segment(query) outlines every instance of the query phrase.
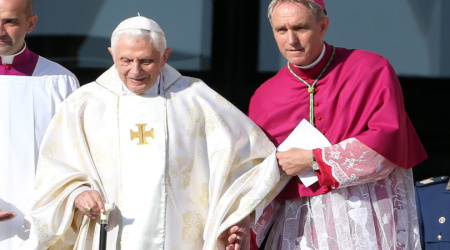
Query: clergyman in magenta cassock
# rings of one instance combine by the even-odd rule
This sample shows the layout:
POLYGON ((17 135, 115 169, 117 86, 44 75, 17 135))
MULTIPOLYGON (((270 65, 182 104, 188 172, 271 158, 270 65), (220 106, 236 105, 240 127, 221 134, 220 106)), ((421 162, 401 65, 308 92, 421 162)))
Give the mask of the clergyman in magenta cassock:
MULTIPOLYGON (((335 47, 321 40, 319 54, 311 64, 299 66, 289 63, 256 90, 250 102, 249 115, 266 133, 276 146, 283 142, 302 119, 308 119, 329 140, 332 146, 314 149, 313 154, 319 169, 315 171, 319 181, 307 187, 295 176, 269 207, 254 228, 258 246, 268 233, 266 249, 294 249, 294 245, 303 249, 388 249, 397 248, 416 249, 419 241, 412 172, 411 168, 425 159, 426 154, 405 110, 401 87, 395 71, 386 58, 372 52, 335 47), (312 86, 314 90, 312 106, 309 90, 312 86), (281 214, 274 217, 276 211, 281 214), (273 223, 271 231, 267 232, 273 223)), ((277 3, 277 6, 288 5, 307 6, 302 3, 277 3)), ((280 29, 290 30, 282 25, 280 29)), ((292 49, 296 46, 291 40, 292 49)))

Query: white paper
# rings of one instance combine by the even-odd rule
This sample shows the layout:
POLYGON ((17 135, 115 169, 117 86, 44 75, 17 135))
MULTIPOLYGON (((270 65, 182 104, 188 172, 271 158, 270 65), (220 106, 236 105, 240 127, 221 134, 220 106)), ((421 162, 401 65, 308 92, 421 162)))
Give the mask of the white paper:
MULTIPOLYGON (((328 147, 332 145, 325 136, 305 119, 303 119, 285 140, 278 146, 277 150, 281 152, 287 151, 291 148, 299 148, 307 150, 310 150, 323 147, 328 147)), ((305 173, 298 176, 304 185, 307 187, 318 181, 318 179, 314 171, 312 169, 305 173)))

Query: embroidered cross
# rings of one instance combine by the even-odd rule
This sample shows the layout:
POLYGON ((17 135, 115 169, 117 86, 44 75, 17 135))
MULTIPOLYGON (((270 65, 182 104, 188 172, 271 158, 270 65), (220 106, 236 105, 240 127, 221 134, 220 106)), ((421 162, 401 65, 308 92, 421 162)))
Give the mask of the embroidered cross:
POLYGON ((141 145, 148 144, 147 140, 145 139, 148 137, 150 137, 154 139, 154 131, 153 127, 150 131, 145 131, 145 126, 148 124, 136 124, 137 128, 138 126, 138 131, 136 132, 131 129, 130 128, 130 132, 131 140, 138 138, 139 139, 139 143, 136 145, 141 145))

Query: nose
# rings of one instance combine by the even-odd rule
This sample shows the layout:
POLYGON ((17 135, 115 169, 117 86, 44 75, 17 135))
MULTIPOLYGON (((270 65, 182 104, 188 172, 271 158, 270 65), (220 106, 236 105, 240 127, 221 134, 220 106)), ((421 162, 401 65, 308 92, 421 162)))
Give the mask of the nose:
POLYGON ((138 75, 141 71, 141 67, 140 63, 133 62, 131 65, 131 69, 130 70, 133 75, 138 75))
POLYGON ((290 45, 295 45, 299 43, 299 40, 297 36, 294 31, 290 30, 288 30, 288 41, 290 45))

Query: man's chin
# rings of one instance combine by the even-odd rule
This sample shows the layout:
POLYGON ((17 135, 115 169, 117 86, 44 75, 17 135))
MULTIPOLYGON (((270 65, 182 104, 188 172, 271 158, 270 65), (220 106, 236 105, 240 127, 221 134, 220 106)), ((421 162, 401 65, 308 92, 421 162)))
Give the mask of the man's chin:
POLYGON ((302 66, 305 65, 306 60, 305 59, 303 56, 293 56, 289 57, 285 57, 289 62, 290 63, 298 66, 302 66))
POLYGON ((290 63, 297 66, 305 66, 305 64, 303 60, 289 60, 289 64, 290 63))
POLYGON ((145 86, 143 85, 141 86, 136 86, 128 87, 129 90, 134 93, 139 95, 144 93, 149 89, 150 89, 149 87, 145 85, 145 86))
POLYGON ((135 94, 138 94, 139 95, 144 93, 145 91, 145 90, 138 88, 132 88, 130 89, 129 87, 129 90, 135 94))
POLYGON ((2 44, 0 44, 0 55, 10 55, 15 54, 10 51, 12 51, 10 46, 2 44))

